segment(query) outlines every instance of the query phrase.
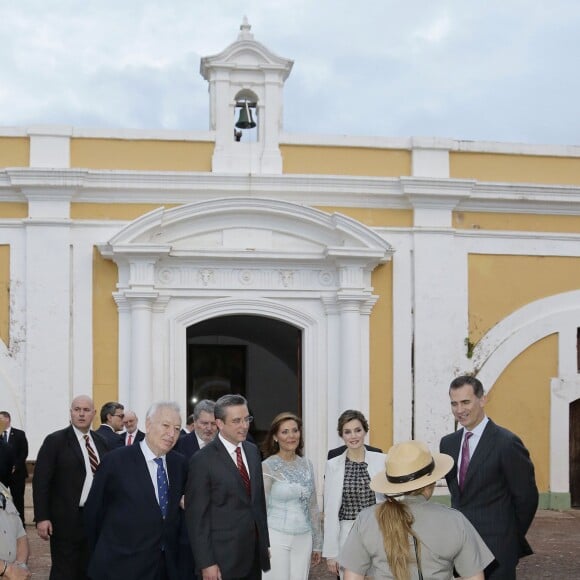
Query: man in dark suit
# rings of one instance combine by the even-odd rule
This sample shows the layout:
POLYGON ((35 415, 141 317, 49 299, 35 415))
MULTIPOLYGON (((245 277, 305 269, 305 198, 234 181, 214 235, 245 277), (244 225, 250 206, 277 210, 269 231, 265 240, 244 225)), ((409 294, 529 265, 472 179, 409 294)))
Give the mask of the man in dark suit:
POLYGON ((451 455, 455 461, 455 467, 447 474, 446 478, 451 496, 452 507, 459 510, 469 519, 494 555, 496 560, 485 571, 485 578, 507 580, 516 579, 516 568, 519 558, 531 554, 532 550, 525 537, 537 509, 538 495, 533 466, 529 453, 518 436, 494 423, 484 413, 486 398, 481 381, 472 376, 467 375, 456 378, 450 385, 451 408, 456 420, 463 428, 442 438, 440 445, 441 452, 451 455))
POLYGON ((229 394, 222 397, 216 402, 214 413, 219 432, 217 437, 191 458, 185 499, 187 524, 195 562, 204 580, 260 579, 262 570, 269 570, 269 541, 261 459, 257 447, 245 440, 252 418, 249 414, 246 399, 240 395, 229 394))
POLYGON ((28 454, 28 442, 24 431, 11 426, 11 415, 6 411, 0 411, 0 417, 4 418, 6 425, 4 432, 4 440, 12 450, 14 458, 14 466, 11 478, 10 490, 12 494, 12 498, 24 525, 25 522, 24 503, 25 484, 28 474, 27 472, 26 461, 28 454))
POLYGON ((105 441, 110 450, 124 445, 124 437, 119 433, 123 430, 124 412, 124 406, 117 402, 107 402, 101 407, 100 414, 101 425, 96 431, 105 441))
POLYGON ((181 422, 179 406, 173 402, 159 402, 152 405, 146 415, 146 438, 140 443, 115 450, 105 457, 98 470, 85 507, 85 520, 91 553, 88 576, 95 580, 107 580, 123 578, 145 580, 181 580, 177 571, 178 536, 181 513, 180 502, 184 492, 187 469, 184 457, 172 449, 179 436, 181 422))
POLYGON ((138 419, 136 415, 133 411, 127 410, 124 413, 123 423, 126 431, 120 435, 123 446, 130 445, 138 443, 144 439, 145 435, 142 431, 138 429, 138 419))
POLYGON ((6 487, 10 487, 12 477, 12 473, 14 469, 14 455, 12 450, 6 442, 3 433, 7 423, 4 418, 0 415, 0 483, 4 484, 6 487))
POLYGON ((194 408, 192 428, 191 432, 186 435, 181 437, 177 443, 175 449, 184 455, 188 460, 202 448, 214 439, 217 433, 217 427, 214 414, 215 402, 209 399, 205 399, 198 402, 194 408))
POLYGON ((83 508, 93 481, 93 476, 99 462, 108 450, 104 441, 90 429, 91 423, 95 416, 94 404, 90 397, 82 395, 72 400, 70 411, 71 425, 46 437, 38 453, 33 479, 33 497, 35 520, 38 535, 45 540, 50 540, 52 564, 49 580, 85 580, 88 561, 88 546, 82 516, 83 508))
MULTIPOLYGON (((186 435, 180 437, 174 449, 181 453, 189 461, 192 456, 214 439, 217 433, 217 427, 214 414, 215 405, 215 401, 205 399, 198 402, 194 408, 194 412, 190 417, 192 430, 186 435)), ((184 519, 180 535, 179 568, 182 580, 190 580, 194 578, 195 565, 193 559, 190 540, 186 525, 184 519)))

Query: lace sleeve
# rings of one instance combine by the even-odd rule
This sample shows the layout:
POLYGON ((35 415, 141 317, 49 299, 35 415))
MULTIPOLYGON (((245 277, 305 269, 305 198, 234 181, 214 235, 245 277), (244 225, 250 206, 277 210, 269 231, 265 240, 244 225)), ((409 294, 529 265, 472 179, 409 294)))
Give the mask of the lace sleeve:
POLYGON ((268 503, 271 490, 274 479, 269 463, 266 459, 262 464, 263 479, 264 485, 264 490, 267 504, 268 503))
POLYGON ((309 515, 313 541, 313 551, 319 552, 322 551, 323 538, 322 533, 321 516, 317 500, 315 480, 314 472, 312 464, 309 459, 307 461, 310 474, 311 486, 311 491, 309 507, 309 515))

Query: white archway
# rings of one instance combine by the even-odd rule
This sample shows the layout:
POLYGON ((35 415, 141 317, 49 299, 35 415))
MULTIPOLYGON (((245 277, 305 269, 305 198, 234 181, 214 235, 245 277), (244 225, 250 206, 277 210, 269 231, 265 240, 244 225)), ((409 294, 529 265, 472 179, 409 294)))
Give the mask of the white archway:
POLYGON ((303 334, 303 409, 312 457, 323 457, 328 437, 335 438, 334 421, 339 411, 350 406, 369 412, 369 315, 377 299, 372 293, 371 272, 377 265, 390 259, 393 249, 380 236, 359 222, 338 213, 332 214, 290 203, 260 198, 226 198, 187 205, 168 210, 160 208, 132 222, 99 249, 104 256, 115 261, 119 269, 118 290, 115 295, 119 311, 119 396, 139 412, 144 412, 151 400, 170 397, 180 400, 185 399, 185 339, 187 326, 212 317, 229 314, 251 314, 276 318, 300 328, 303 334))
POLYGON ((504 319, 489 331, 477 345, 472 359, 473 369, 478 371, 478 378, 491 388, 505 369, 520 353, 539 340, 552 334, 558 334, 558 377, 554 377, 546 387, 550 389, 550 487, 551 499, 558 508, 569 507, 569 404, 580 397, 580 377, 577 366, 577 330, 580 326, 580 291, 570 291, 538 300, 519 309, 504 319), (562 494, 568 497, 563 499, 562 494))

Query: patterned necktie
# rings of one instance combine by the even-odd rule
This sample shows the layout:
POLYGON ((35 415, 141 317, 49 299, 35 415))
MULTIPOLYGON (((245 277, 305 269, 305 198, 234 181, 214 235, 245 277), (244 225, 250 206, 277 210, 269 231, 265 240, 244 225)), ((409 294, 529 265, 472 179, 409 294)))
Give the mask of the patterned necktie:
POLYGON ((245 488, 249 497, 251 495, 251 491, 250 480, 248 472, 243 461, 241 452, 241 448, 239 445, 236 449, 236 456, 237 466, 239 471, 245 488))
POLYGON ((462 446, 461 461, 458 480, 460 490, 463 490, 464 483, 469 465, 470 460, 469 439, 472 437, 473 433, 469 431, 465 433, 464 441, 462 446))
POLYGON ((157 465, 157 484, 160 508, 163 518, 166 518, 168 512, 169 494, 169 489, 167 475, 163 463, 163 459, 161 457, 153 459, 157 465))
POLYGON ((128 434, 126 445, 132 445, 132 436, 133 438, 132 434, 128 434))
POLYGON ((99 460, 96 454, 91 445, 89 435, 84 435, 84 437, 88 454, 91 470, 93 474, 95 473, 97 468, 99 464, 99 460))

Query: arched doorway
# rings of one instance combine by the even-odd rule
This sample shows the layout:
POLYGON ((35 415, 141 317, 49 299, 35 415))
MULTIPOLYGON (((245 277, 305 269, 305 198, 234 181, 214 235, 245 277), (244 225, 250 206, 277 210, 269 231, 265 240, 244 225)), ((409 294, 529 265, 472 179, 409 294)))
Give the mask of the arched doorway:
POLYGON ((250 315, 229 315, 212 318, 187 327, 187 410, 191 413, 196 401, 207 398, 215 400, 226 393, 240 393, 248 399, 251 414, 255 417, 250 431, 257 442, 261 441, 275 415, 283 411, 289 411, 302 416, 301 370, 301 330, 289 324, 269 317, 250 315))
POLYGON ((570 493, 571 507, 580 508, 580 398, 570 403, 569 430, 570 470, 570 493))

